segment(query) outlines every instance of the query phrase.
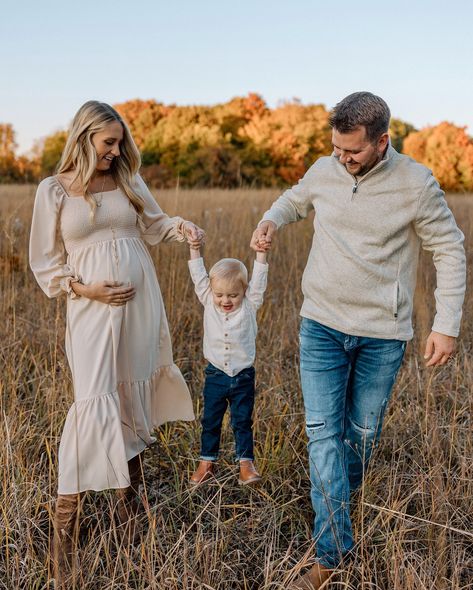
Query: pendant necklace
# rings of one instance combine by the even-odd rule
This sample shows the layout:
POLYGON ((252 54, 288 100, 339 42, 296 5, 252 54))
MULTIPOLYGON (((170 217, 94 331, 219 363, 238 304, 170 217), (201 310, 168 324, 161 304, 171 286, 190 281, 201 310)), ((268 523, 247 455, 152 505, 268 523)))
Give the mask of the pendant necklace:
POLYGON ((99 199, 94 195, 94 198, 93 196, 96 206, 97 207, 101 207, 103 198, 103 194, 106 177, 106 175, 104 175, 99 199))

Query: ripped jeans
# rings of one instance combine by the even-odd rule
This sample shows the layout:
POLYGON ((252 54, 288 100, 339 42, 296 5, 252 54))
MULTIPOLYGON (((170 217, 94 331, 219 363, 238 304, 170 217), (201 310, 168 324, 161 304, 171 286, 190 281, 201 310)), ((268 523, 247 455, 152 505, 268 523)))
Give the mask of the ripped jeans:
POLYGON ((336 568, 353 546, 353 537, 349 510, 350 492, 360 486, 372 451, 380 435, 385 410, 404 355, 406 342, 348 335, 325 326, 307 318, 302 318, 300 333, 300 370, 305 409, 311 484, 311 498, 314 511, 314 538, 317 544, 317 560, 327 568, 336 568))

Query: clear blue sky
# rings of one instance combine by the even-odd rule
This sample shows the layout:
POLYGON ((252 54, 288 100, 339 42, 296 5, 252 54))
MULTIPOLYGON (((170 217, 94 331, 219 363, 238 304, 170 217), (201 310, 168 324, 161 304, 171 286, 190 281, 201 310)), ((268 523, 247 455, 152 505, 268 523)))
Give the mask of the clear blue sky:
POLYGON ((0 14, 0 122, 13 123, 21 152, 29 149, 35 140, 67 125, 80 104, 91 98, 113 103, 135 98, 152 98, 166 103, 189 104, 211 104, 253 91, 260 93, 271 107, 281 100, 297 97, 304 103, 323 103, 329 108, 345 95, 357 90, 369 90, 386 98, 393 114, 420 127, 446 120, 469 127, 469 133, 473 135, 473 0, 398 0, 394 2, 366 1, 270 0, 146 0, 141 2, 100 0, 79 2, 18 0, 3 2, 0 14))

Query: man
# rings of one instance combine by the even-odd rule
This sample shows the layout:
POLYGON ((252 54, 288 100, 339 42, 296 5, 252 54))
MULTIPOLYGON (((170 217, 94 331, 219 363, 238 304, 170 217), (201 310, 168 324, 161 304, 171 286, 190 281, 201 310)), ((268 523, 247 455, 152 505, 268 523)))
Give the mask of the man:
POLYGON ((300 371, 305 410, 314 522, 314 538, 317 544, 317 562, 308 573, 293 584, 294 589, 319 589, 354 545, 349 510, 350 493, 360 486, 372 450, 379 437, 384 414, 404 353, 406 342, 413 337, 411 321, 419 246, 432 252, 437 274, 436 315, 424 350, 428 367, 444 365, 453 354, 459 330, 466 281, 463 236, 446 204, 443 192, 427 168, 393 149, 388 134, 390 111, 384 100, 368 92, 356 92, 338 103, 331 114, 333 153, 316 161, 297 185, 283 193, 266 213, 253 234, 251 245, 254 250, 268 250, 278 230, 284 225, 305 218, 311 209, 315 210, 313 243, 302 280, 304 299, 301 311, 300 346, 300 371))

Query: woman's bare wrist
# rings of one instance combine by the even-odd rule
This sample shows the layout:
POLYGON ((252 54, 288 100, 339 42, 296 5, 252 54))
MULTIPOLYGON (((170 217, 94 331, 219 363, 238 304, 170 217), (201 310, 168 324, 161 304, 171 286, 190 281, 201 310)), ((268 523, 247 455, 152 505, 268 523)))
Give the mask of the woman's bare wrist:
POLYGON ((87 294, 88 290, 87 286, 82 283, 78 281, 74 281, 73 283, 72 281, 70 286, 72 290, 73 290, 75 294, 81 297, 87 297, 87 294))

